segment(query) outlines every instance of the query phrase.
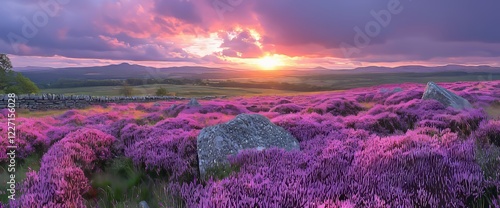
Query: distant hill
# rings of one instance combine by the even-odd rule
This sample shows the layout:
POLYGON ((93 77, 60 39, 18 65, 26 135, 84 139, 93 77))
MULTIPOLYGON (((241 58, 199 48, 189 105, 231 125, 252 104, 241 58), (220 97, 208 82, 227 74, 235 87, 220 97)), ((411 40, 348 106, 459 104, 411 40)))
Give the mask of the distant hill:
POLYGON ((479 73, 489 73, 500 74, 500 67, 482 66, 469 66, 453 65, 430 67, 414 65, 395 67, 395 68, 370 66, 353 69, 339 70, 333 70, 321 67, 306 69, 290 68, 273 71, 228 69, 193 66, 170 67, 166 68, 157 68, 124 63, 114 65, 87 67, 55 68, 43 67, 29 67, 15 68, 15 70, 21 72, 36 83, 41 84, 53 83, 61 79, 95 80, 110 79, 123 79, 136 78, 143 79, 156 78, 163 79, 167 78, 206 79, 224 79, 247 78, 253 78, 296 77, 330 75, 358 75, 374 73, 378 74, 385 73, 429 73, 440 74, 444 76, 449 73, 454 75, 458 74, 479 73))
POLYGON ((98 80, 103 79, 117 79, 140 78, 188 78, 194 76, 192 75, 207 73, 221 73, 229 70, 214 68, 191 66, 161 68, 157 68, 138 65, 133 65, 126 63, 104 66, 86 67, 54 68, 32 67, 18 68, 14 69, 21 72, 36 83, 47 83, 54 82, 60 79, 94 79, 98 80))
POLYGON ((409 65, 407 66, 401 66, 392 68, 388 67, 376 67, 374 66, 362 67, 354 69, 355 72, 372 73, 395 73, 393 72, 400 73, 429 73, 450 72, 468 72, 472 73, 483 72, 487 72, 500 73, 500 67, 482 66, 471 66, 455 65, 451 65, 431 67, 415 65, 409 65))
POLYGON ((14 70, 18 72, 22 72, 35 71, 41 71, 46 70, 53 69, 55 68, 47 67, 42 67, 32 66, 28 66, 26 67, 15 67, 14 70))

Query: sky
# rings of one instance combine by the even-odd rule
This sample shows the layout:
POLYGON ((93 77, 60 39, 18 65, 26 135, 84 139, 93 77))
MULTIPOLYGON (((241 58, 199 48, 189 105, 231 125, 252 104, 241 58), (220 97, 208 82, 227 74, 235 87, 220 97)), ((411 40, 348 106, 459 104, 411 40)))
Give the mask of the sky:
POLYGON ((323 67, 334 69, 354 68, 360 66, 443 65, 452 64, 500 66, 500 1, 442 0, 438 1, 422 0, 317 0, 313 1, 297 0, 87 0, 3 0, 0 9, 0 53, 8 53, 15 67, 32 66, 65 67, 115 64, 124 62, 158 67, 195 65, 200 66, 263 69, 294 67, 301 68, 323 67))

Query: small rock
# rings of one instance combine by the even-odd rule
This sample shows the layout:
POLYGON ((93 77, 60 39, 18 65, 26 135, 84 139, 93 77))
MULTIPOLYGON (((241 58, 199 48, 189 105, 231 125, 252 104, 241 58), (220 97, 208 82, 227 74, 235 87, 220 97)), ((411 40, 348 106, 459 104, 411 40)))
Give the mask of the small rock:
POLYGON ((139 203, 139 207, 142 208, 149 208, 149 207, 146 201, 142 201, 139 203))
POLYGON ((378 90, 380 91, 378 92, 383 93, 387 93, 391 91, 387 88, 382 88, 378 90))
POLYGON ((191 106, 200 106, 200 104, 198 102, 195 98, 192 98, 188 104, 186 105, 191 106))
POLYGON ((169 108, 169 110, 173 110, 179 106, 175 104, 172 104, 169 108))
POLYGON ((401 92, 404 90, 402 88, 398 87, 397 87, 393 89, 393 92, 397 93, 395 92, 401 92))
POLYGON ((422 99, 426 100, 427 99, 433 99, 438 101, 444 105, 446 106, 450 106, 454 108, 459 109, 472 108, 472 105, 465 99, 446 89, 441 87, 436 84, 432 82, 428 82, 427 86, 423 95, 422 99))

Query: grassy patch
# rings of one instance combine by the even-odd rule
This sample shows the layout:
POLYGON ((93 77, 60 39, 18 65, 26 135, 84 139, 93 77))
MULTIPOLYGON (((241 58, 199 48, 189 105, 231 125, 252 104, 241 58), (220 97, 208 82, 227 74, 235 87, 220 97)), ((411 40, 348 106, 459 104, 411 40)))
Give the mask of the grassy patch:
POLYGON ((368 110, 372 108, 376 103, 374 102, 361 102, 358 104, 360 104, 362 108, 368 110))
MULTIPOLYGON (((16 186, 16 196, 20 196, 19 189, 19 185, 23 182, 26 177, 26 173, 31 170, 38 171, 40 168, 40 163, 42 156, 42 154, 35 153, 22 160, 18 159, 16 162, 18 163, 15 168, 15 174, 16 178, 15 179, 17 183, 16 186)), ((2 163, 0 170, 0 181, 3 181, 0 185, 0 190, 3 194, 0 194, 0 201, 3 203, 7 203, 9 199, 7 193, 3 193, 8 189, 6 182, 10 180, 10 174, 8 171, 8 163, 2 163)))
MULTIPOLYGON (((500 147, 490 144, 483 144, 476 140, 475 151, 475 155, 476 161, 481 168, 483 172, 484 178, 489 181, 498 181, 500 178, 500 147)), ((483 194, 474 199, 468 199, 469 207, 488 207, 492 205, 492 199, 498 196, 498 192, 497 188, 493 185, 485 190, 483 194)))
POLYGON ((226 178, 232 174, 235 173, 239 172, 241 166, 237 164, 226 164, 221 166, 207 169, 206 172, 205 179, 212 177, 217 180, 220 180, 226 178))
MULTIPOLYGON (((148 85, 133 86, 134 91, 134 95, 138 96, 143 95, 155 95, 157 89, 162 87, 168 90, 171 94, 175 94, 176 96, 189 97, 193 97, 213 95, 241 96, 242 95, 271 95, 289 93, 295 93, 292 91, 270 89, 245 88, 225 87, 213 87, 207 86, 185 85, 154 84, 148 85)), ((119 91, 121 87, 119 86, 98 86, 96 87, 88 87, 66 88, 62 88, 42 89, 42 93, 66 94, 64 95, 81 94, 97 96, 116 96, 120 95, 119 91)))
POLYGON ((134 166, 131 160, 127 158, 117 158, 105 165, 104 170, 93 175, 91 179, 91 190, 84 195, 87 200, 87 207, 137 207, 141 201, 146 201, 150 207, 182 207, 182 203, 170 195, 167 190, 168 184, 166 177, 164 180, 160 178, 155 179, 149 175, 145 171, 141 170, 134 166))
POLYGON ((499 119, 500 117, 500 101, 496 101, 490 106, 486 108, 485 109, 486 113, 488 114, 489 118, 494 119, 499 119))
POLYGON ((487 180, 499 180, 500 178, 500 147, 494 146, 496 145, 486 144, 487 145, 481 144, 476 144, 475 153, 475 157, 477 162, 481 168, 483 172, 484 176, 487 180))
POLYGON ((55 110, 37 111, 31 111, 27 109, 19 109, 15 110, 17 111, 19 117, 33 118, 37 118, 49 116, 57 116, 62 114, 66 112, 67 110, 68 109, 62 110, 55 110))

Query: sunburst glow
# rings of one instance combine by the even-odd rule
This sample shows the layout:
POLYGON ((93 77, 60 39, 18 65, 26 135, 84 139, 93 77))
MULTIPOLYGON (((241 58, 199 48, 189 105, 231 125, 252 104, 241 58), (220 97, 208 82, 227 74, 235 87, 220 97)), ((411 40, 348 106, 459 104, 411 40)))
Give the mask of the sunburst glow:
POLYGON ((257 60, 257 63, 262 69, 267 70, 272 70, 279 66, 283 65, 283 63, 281 59, 279 57, 275 56, 266 56, 257 60))

